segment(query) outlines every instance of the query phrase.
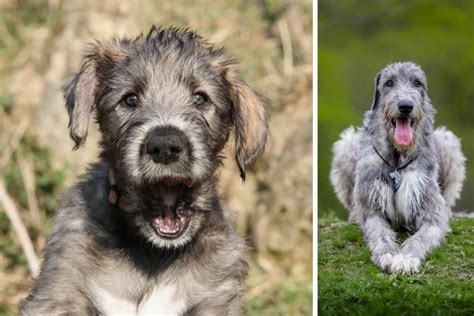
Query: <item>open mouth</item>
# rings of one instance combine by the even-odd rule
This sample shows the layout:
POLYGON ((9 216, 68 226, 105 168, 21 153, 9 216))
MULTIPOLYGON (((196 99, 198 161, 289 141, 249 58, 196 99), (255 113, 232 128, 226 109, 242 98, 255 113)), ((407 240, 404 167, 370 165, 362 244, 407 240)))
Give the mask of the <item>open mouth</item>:
POLYGON ((185 179, 166 177, 152 186, 153 197, 155 201, 153 208, 149 214, 149 221, 156 233, 161 237, 168 239, 174 239, 179 237, 187 230, 191 217, 192 213, 191 209, 187 206, 189 199, 187 198, 189 190, 193 187, 193 181, 189 179, 185 179))
POLYGON ((407 146, 411 144, 413 140, 413 131, 412 126, 413 128, 414 121, 412 120, 408 117, 400 117, 396 119, 392 119, 392 125, 395 131, 394 134, 394 138, 397 145, 402 146, 407 146))

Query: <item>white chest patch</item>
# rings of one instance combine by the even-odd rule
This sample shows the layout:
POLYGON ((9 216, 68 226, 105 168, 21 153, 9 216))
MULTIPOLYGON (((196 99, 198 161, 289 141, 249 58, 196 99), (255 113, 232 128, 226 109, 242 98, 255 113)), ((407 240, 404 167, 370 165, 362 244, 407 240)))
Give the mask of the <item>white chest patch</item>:
POLYGON ((139 308, 139 315, 179 315, 183 314, 186 310, 186 302, 185 297, 179 297, 177 291, 176 286, 172 285, 167 285, 160 287, 156 287, 153 292, 140 303, 139 308))
POLYGON ((420 210, 422 206, 422 202, 425 197, 427 187, 429 180, 428 176, 423 173, 415 171, 407 171, 409 172, 402 173, 400 186, 396 194, 396 206, 397 212, 400 218, 406 222, 408 222, 411 217, 413 213, 420 210))
POLYGON ((156 287, 150 295, 144 298, 138 305, 129 300, 117 297, 106 290, 97 286, 93 287, 94 301, 98 306, 100 311, 106 315, 164 315, 168 316, 181 315, 186 311, 186 302, 184 297, 179 297, 175 285, 165 285, 167 286, 156 287))
POLYGON ((136 305, 126 299, 115 296, 107 290, 102 288, 98 286, 93 286, 92 290, 93 296, 93 300, 95 304, 101 312, 105 315, 136 315, 137 310, 136 305))

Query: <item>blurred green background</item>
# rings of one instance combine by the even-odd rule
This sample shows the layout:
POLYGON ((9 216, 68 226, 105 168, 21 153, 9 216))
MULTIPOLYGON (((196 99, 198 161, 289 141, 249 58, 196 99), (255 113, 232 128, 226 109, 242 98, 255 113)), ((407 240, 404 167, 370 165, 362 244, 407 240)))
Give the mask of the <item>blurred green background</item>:
POLYGON ((453 210, 473 210, 474 206, 474 65, 474 1, 467 0, 445 1, 419 0, 407 1, 389 0, 367 1, 343 0, 339 1, 319 0, 318 5, 318 99, 318 213, 320 217, 332 213, 341 218, 347 218, 348 213, 338 201, 329 180, 329 171, 332 154, 331 146, 338 138, 341 131, 350 125, 361 126, 363 113, 370 109, 374 91, 374 79, 377 72, 389 63, 399 61, 412 61, 422 66, 428 78, 429 95, 437 111, 435 126, 445 125, 462 139, 462 147, 467 159, 467 177, 461 198, 453 210))

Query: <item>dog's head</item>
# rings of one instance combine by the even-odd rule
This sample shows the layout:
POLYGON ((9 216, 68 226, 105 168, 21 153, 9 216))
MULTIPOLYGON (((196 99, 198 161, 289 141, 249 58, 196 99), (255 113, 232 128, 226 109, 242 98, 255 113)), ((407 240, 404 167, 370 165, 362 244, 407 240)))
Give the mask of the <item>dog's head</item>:
POLYGON ((380 71, 376 77, 375 84, 375 94, 372 109, 373 114, 383 121, 389 140, 398 151, 403 154, 411 152, 416 144, 416 140, 422 129, 420 127, 431 124, 433 119, 434 111, 427 93, 427 80, 424 72, 419 66, 411 62, 403 62, 390 64, 380 71))
POLYGON ((232 61, 203 41, 195 33, 173 29, 158 29, 153 27, 146 37, 142 35, 133 40, 115 39, 106 43, 94 43, 86 55, 84 63, 76 76, 65 88, 66 104, 70 119, 69 131, 77 149, 85 142, 91 113, 95 111, 102 135, 102 145, 123 190, 135 223, 144 234, 159 247, 174 247, 187 243, 199 229, 206 216, 206 210, 211 210, 214 196, 214 175, 221 161, 221 152, 234 126, 236 159, 242 178, 245 178, 245 171, 262 153, 266 142, 267 128, 265 111, 254 92, 239 77, 232 61))

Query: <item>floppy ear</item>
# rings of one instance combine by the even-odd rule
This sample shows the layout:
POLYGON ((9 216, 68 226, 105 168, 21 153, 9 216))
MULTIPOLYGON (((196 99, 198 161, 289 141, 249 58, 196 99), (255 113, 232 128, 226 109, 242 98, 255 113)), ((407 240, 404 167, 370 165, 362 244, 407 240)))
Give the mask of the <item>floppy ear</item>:
POLYGON ((96 70, 95 53, 93 52, 85 57, 86 59, 79 72, 70 82, 63 87, 65 101, 69 117, 69 129, 70 137, 74 140, 75 144, 74 149, 76 149, 83 145, 87 137, 89 121, 95 102, 95 98, 98 81, 96 70))
POLYGON ((381 75, 382 74, 378 73, 375 80, 375 90, 374 97, 373 101, 372 110, 375 110, 377 107, 379 103, 380 96, 380 92, 378 88, 380 80, 381 75))
POLYGON ((245 171, 250 166, 260 157, 264 150, 267 138, 268 125, 267 122, 266 112, 261 102, 257 96, 247 84, 238 76, 233 67, 228 67, 223 76, 230 88, 231 99, 233 106, 233 115, 235 127, 235 139, 236 161, 240 171, 241 178, 245 181, 245 171))

